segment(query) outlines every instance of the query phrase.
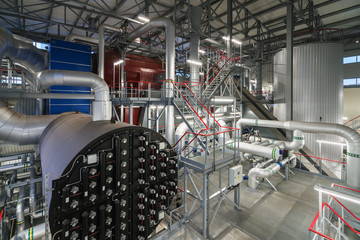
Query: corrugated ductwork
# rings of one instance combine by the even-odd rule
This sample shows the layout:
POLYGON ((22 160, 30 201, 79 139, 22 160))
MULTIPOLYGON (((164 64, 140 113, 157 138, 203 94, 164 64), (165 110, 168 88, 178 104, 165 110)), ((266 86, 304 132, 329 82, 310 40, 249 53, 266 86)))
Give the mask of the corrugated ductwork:
MULTIPOLYGON (((274 56, 274 101, 278 103, 274 105, 274 114, 280 121, 290 120, 312 122, 342 123, 343 111, 343 45, 336 43, 313 43, 293 47, 293 119, 285 119, 286 106, 290 99, 285 99, 286 84, 288 84, 286 77, 286 48, 274 56)), ((321 144, 321 151, 317 140, 322 140, 334 142, 340 142, 339 138, 335 136, 305 134, 306 141, 305 142, 306 146, 317 156, 330 159, 339 160, 342 155, 341 146, 325 144, 321 144)), ((334 164, 329 162, 325 162, 325 164, 334 164)))
POLYGON ((42 133, 48 124, 55 119, 59 115, 53 115, 33 116, 25 115, 15 112, 4 105, 4 103, 0 101, 0 139, 6 142, 16 143, 21 145, 34 144, 38 144, 42 133))
POLYGON ((0 60, 5 57, 9 58, 13 61, 18 63, 24 66, 31 74, 35 74, 40 71, 48 69, 47 53, 42 51, 38 49, 32 45, 15 39, 9 34, 2 31, 0 31, 0 60))

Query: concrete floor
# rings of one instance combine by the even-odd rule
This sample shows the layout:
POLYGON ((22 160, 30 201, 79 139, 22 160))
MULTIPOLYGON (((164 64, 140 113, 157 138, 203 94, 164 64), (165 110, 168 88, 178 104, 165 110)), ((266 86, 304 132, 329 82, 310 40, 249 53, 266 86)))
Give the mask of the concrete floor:
MULTIPOLYGON (((209 239, 248 239, 275 240, 308 239, 309 233, 308 229, 316 214, 318 209, 318 193, 313 188, 316 183, 329 186, 336 181, 326 178, 298 171, 294 171, 295 175, 290 175, 290 181, 283 181, 281 176, 276 174, 268 179, 276 186, 278 191, 274 191, 267 182, 261 183, 258 192, 253 192, 248 190, 245 181, 241 185, 241 211, 237 211, 229 201, 224 200, 221 205, 219 211, 210 227, 210 234, 209 239)), ((199 210, 197 214, 187 223, 182 225, 179 229, 169 232, 162 236, 161 239, 202 239, 201 235, 202 229, 202 210, 199 210)), ((213 182, 218 183, 219 175, 217 172, 209 176, 213 182)), ((217 202, 215 197, 210 204, 212 217, 215 206, 217 202)), ((224 170, 221 178, 224 185, 227 181, 227 174, 224 170)), ((227 195, 233 200, 233 191, 227 195)), ((195 181, 198 188, 202 185, 200 182, 195 181)), ((210 186, 210 196, 215 188, 210 186)), ((189 182, 189 190, 192 191, 191 185, 189 182)))

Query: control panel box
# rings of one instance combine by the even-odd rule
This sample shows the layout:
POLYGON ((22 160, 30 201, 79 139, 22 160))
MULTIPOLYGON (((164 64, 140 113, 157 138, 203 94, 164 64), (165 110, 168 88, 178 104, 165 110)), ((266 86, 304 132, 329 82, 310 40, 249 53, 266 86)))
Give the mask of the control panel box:
POLYGON ((228 177, 229 185, 232 186, 236 185, 242 182, 243 178, 242 176, 243 172, 243 168, 242 165, 236 165, 236 166, 229 168, 229 172, 228 177))

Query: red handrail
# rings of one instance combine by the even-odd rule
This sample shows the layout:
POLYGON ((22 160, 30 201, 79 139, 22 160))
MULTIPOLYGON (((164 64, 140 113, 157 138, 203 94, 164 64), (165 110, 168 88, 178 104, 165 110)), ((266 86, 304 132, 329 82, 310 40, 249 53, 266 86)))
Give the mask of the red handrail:
POLYGON ((360 193, 360 190, 358 190, 348 187, 336 184, 333 184, 333 186, 335 186, 349 190, 353 191, 358 192, 360 193))
MULTIPOLYGON (((320 232, 313 229, 314 226, 319 217, 319 212, 318 210, 317 214, 314 219, 312 223, 309 228, 309 231, 313 232, 325 238, 330 240, 334 240, 334 239, 321 233, 320 232)), ((326 203, 323 203, 321 209, 323 209, 325 205, 326 206, 339 218, 354 232, 359 235, 360 235, 360 232, 357 231, 348 224, 337 212, 326 203)))
POLYGON ((306 156, 309 157, 323 160, 328 161, 340 163, 345 164, 347 164, 347 162, 343 162, 335 160, 323 158, 309 155, 302 154, 298 153, 293 153, 296 155, 302 156, 306 156))
POLYGON ((352 121, 353 121, 358 118, 360 117, 360 115, 357 116, 346 122, 343 124, 345 125, 351 122, 352 121))

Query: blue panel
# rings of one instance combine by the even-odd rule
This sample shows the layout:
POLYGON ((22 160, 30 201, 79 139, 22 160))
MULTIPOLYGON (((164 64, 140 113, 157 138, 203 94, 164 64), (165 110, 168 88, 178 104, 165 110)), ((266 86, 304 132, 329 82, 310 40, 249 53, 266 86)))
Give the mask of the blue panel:
MULTIPOLYGON (((51 39, 49 53, 50 59, 50 69, 57 70, 65 70, 78 71, 91 72, 91 48, 90 46, 74 43, 59 40, 51 39)), ((90 100, 86 99, 49 99, 49 114, 58 114, 64 112, 77 111, 85 113, 90 114, 90 100)), ((49 89, 51 93, 85 94, 90 94, 90 88, 86 87, 66 86, 54 86, 49 89)))

